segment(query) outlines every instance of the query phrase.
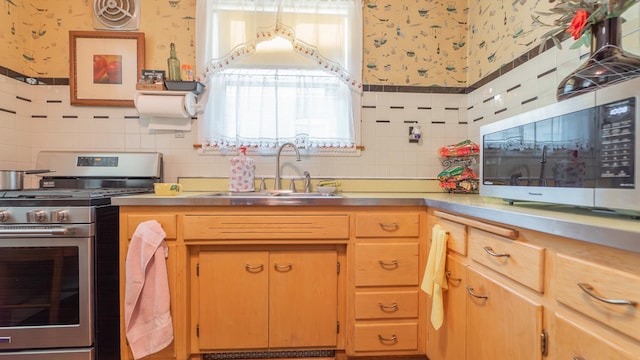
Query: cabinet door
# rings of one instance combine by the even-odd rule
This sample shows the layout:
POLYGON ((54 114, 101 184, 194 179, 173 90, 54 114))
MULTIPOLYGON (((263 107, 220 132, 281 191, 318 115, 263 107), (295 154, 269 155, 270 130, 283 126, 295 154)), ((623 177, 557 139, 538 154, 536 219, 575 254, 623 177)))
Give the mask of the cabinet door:
POLYGON ((432 298, 428 297, 428 307, 427 324, 429 336, 427 344, 429 358, 433 359, 450 360, 456 360, 465 359, 466 334, 466 307, 467 293, 465 287, 467 283, 466 274, 466 265, 454 257, 448 255, 445 267, 447 276, 448 288, 443 294, 444 316, 444 321, 442 326, 437 330, 434 329, 430 321, 430 315, 432 311, 432 298))
POLYGON ((269 336, 271 348, 310 347, 325 347, 336 346, 337 338, 336 332, 337 320, 337 252, 333 250, 301 250, 299 251, 274 251, 270 253, 270 281, 269 296, 270 300, 269 321, 269 336))
POLYGON ((512 290, 494 281, 469 266, 467 272, 467 334, 467 359, 482 360, 504 359, 537 360, 542 358, 540 343, 540 336, 542 329, 542 306, 533 302, 512 290))
POLYGON ((628 360, 636 359, 640 358, 640 353, 633 353, 634 349, 625 349, 593 333, 589 329, 574 323, 564 318, 560 315, 556 313, 554 317, 556 325, 556 340, 557 346, 555 359, 605 359, 628 360))
POLYGON ((201 350, 268 348, 268 292, 269 281, 268 277, 269 253, 260 251, 204 251, 199 254, 199 341, 201 350))

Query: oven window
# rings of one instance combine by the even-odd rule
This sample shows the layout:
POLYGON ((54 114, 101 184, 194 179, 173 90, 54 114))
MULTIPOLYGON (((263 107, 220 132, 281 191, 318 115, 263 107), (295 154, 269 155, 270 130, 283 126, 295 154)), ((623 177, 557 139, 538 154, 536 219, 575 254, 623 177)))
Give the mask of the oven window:
POLYGON ((79 285, 79 252, 77 247, 6 247, 0 248, 0 327, 11 327, 57 325, 70 325, 79 324, 79 304, 80 300, 79 285))

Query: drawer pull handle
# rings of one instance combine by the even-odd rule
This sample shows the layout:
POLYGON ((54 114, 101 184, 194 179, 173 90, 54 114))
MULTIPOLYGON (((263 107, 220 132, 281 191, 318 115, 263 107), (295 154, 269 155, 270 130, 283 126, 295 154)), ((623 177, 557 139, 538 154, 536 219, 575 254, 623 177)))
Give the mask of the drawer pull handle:
POLYGON ((470 286, 466 286, 466 289, 469 294, 470 295, 476 298, 488 300, 488 296, 484 295, 480 295, 475 293, 474 290, 474 288, 470 286))
POLYGON ((385 305, 381 303, 378 303, 379 306, 381 310, 386 312, 397 311, 398 309, 398 304, 396 303, 391 304, 393 305, 385 305))
POLYGON ((393 223, 387 224, 383 223, 379 223, 379 225, 383 230, 388 231, 395 231, 399 229, 399 224, 397 223, 393 223))
POLYGON ((274 264, 274 268, 276 271, 283 272, 287 272, 292 270, 292 264, 290 263, 286 265, 284 265, 274 264))
POLYGON ((637 302, 629 300, 623 300, 609 299, 596 295, 592 286, 586 283, 577 283, 578 286, 586 293, 590 296, 600 301, 608 304, 617 305, 625 305, 636 306, 637 302))
POLYGON ((382 260, 379 260, 379 263, 382 267, 389 268, 393 267, 394 268, 398 267, 398 262, 397 260, 393 260, 390 262, 386 262, 382 260))
POLYGON ((446 271, 446 277, 449 282, 455 282, 460 283, 462 280, 462 278, 456 278, 452 277, 452 272, 450 271, 446 271))
POLYGON ((572 360, 585 360, 583 357, 579 356, 572 356, 572 360))
POLYGON ((378 335, 379 341, 384 342, 397 342, 398 340, 397 336, 394 334, 389 338, 383 337, 382 335, 378 335))
POLYGON ((487 254, 488 254, 494 257, 510 257, 510 254, 502 253, 503 254, 495 253, 492 248, 488 246, 484 246, 483 248, 487 254))
POLYGON ((260 264, 262 265, 253 266, 248 264, 245 264, 245 269, 250 272, 259 272, 264 270, 264 265, 260 264))

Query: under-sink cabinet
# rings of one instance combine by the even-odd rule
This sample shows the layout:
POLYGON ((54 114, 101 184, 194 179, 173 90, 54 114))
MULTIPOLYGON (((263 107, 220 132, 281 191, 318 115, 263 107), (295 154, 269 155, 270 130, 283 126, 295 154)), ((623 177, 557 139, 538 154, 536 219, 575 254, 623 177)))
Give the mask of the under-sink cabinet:
MULTIPOLYGON (((140 222, 156 219, 166 232, 169 249, 168 267, 172 317, 174 326, 174 343, 148 359, 187 360, 231 356, 265 357, 265 353, 295 352, 296 356, 318 356, 317 352, 336 356, 425 355, 425 295, 418 288, 425 262, 426 212, 425 207, 356 206, 348 207, 297 206, 201 206, 167 207, 121 206, 121 299, 123 299, 126 280, 124 261, 131 236, 140 222)), ((127 348, 124 326, 122 326, 121 344, 127 348)), ((123 352, 122 359, 133 359, 129 350, 123 352)))
POLYGON ((192 287, 192 318, 197 319, 192 337, 197 339, 198 347, 193 352, 244 350, 251 349, 316 348, 335 348, 337 341, 337 290, 339 270, 336 249, 292 250, 244 250, 240 248, 223 250, 202 246, 197 252, 197 258, 191 281, 192 287))

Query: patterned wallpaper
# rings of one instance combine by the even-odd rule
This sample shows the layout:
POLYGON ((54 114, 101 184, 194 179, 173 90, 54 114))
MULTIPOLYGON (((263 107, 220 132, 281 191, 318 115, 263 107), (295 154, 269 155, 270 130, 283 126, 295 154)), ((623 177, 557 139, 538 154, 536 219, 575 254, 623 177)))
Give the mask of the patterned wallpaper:
MULTIPOLYGON (((531 49, 540 45, 540 36, 547 32, 549 28, 532 26, 532 16, 537 16, 539 12, 545 12, 556 3, 550 1, 538 0, 469 0, 468 17, 468 35, 469 39, 468 58, 468 65, 470 70, 468 76, 468 83, 472 84, 495 71, 505 64, 517 58, 531 49)), ((542 15, 541 19, 545 22, 552 23, 542 15)))
POLYGON ((364 10, 363 82, 367 84, 378 85, 431 86, 467 87, 467 51, 468 45, 467 30, 467 0, 428 0, 416 1, 378 0, 366 0, 364 10))
MULTIPOLYGON (((35 77, 69 78, 69 31, 76 30, 93 31, 93 0, 70 0, 60 1, 38 0, 2 0, 0 12, 0 40, 10 51, 0 53, 0 65, 20 73, 35 77)), ((141 18, 139 31, 145 33, 145 51, 146 67, 152 69, 167 69, 166 60, 169 55, 169 43, 176 42, 178 56, 183 63, 193 63, 195 56, 195 39, 194 35, 195 15, 195 0, 140 0, 141 18)))
MULTIPOLYGON (((363 83, 374 85, 392 85, 438 87, 468 87, 538 44, 537 38, 545 29, 530 30, 532 9, 543 10, 550 2, 539 0, 516 0, 517 12, 512 6, 512 0, 364 0, 363 83)), ((69 73, 68 57, 68 30, 93 30, 92 13, 93 0, 72 0, 60 1, 38 0, 3 0, 0 12, 0 40, 10 51, 0 53, 0 65, 20 73, 35 77, 67 78, 69 73)), ((195 58, 195 0, 141 0, 141 19, 139 31, 145 33, 146 49, 146 69, 166 69, 169 44, 175 41, 179 59, 184 63, 193 63, 195 58)))

